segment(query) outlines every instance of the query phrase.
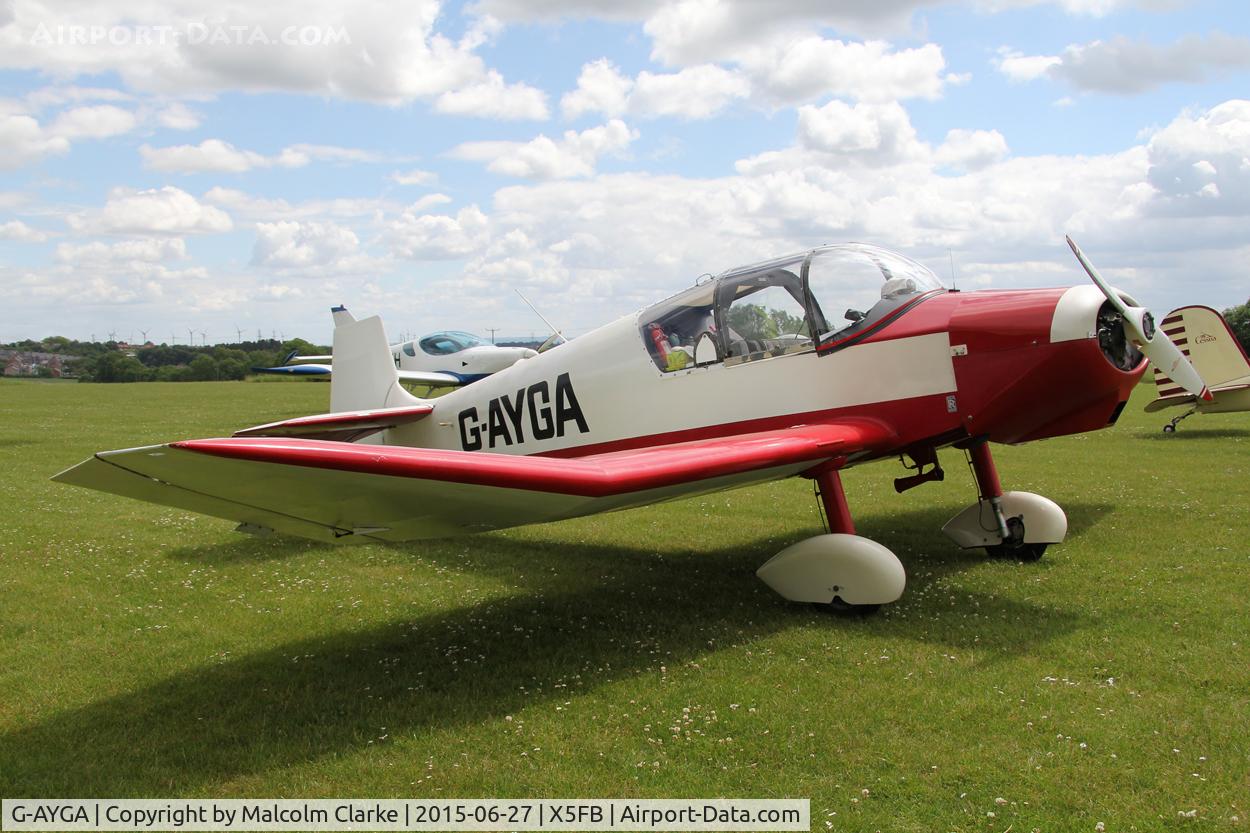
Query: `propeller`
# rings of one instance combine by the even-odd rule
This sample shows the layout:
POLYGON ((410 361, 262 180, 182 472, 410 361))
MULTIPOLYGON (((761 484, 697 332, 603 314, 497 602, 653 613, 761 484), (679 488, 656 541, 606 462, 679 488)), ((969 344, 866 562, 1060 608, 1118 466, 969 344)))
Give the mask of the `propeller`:
POLYGON ((1158 332, 1153 317, 1144 307, 1128 306, 1102 278, 1094 267, 1070 236, 1064 237, 1081 265, 1115 310, 1120 314, 1126 337, 1131 341, 1153 362, 1159 370, 1190 393, 1206 401, 1211 401, 1213 397, 1201 377, 1180 349, 1163 333, 1158 332))

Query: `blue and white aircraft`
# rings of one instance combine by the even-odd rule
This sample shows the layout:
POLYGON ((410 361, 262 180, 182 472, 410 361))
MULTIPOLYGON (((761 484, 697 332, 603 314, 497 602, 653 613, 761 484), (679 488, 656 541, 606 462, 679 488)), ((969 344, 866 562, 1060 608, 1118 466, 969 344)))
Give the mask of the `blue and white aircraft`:
MULTIPOLYGON (((389 345, 400 380, 438 387, 455 387, 477 381, 506 368, 520 360, 538 355, 536 351, 528 348, 495 346, 472 334, 460 331, 438 331, 412 340, 389 345)), ((329 377, 332 373, 332 355, 297 356, 293 353, 286 358, 282 366, 254 369, 259 372, 298 376, 329 377)), ((335 307, 333 313, 336 325, 351 323, 356 319, 343 307, 335 307)))

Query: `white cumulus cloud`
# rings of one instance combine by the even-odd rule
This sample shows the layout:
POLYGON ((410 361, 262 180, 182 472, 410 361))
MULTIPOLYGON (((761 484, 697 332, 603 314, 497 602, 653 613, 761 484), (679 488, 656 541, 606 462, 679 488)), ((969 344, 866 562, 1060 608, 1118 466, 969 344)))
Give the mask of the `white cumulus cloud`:
POLYGON ((302 167, 313 161, 350 162, 371 162, 382 161, 377 154, 360 149, 310 144, 298 144, 289 146, 272 156, 238 148, 220 139, 207 139, 196 145, 180 145, 157 148, 144 144, 139 150, 145 166, 153 170, 176 173, 199 173, 206 172, 239 173, 259 168, 277 167, 294 168, 302 167))
POLYGON ((535 179, 559 179, 590 176, 594 173, 596 162, 602 155, 622 153, 639 134, 620 120, 614 119, 606 124, 580 132, 566 131, 558 142, 542 134, 529 142, 473 142, 461 144, 448 153, 456 158, 487 162, 488 170, 505 175, 535 179))
POLYGON ((442 93, 435 101, 435 110, 446 114, 505 120, 546 120, 549 116, 547 97, 543 91, 523 83, 506 84, 503 77, 492 69, 481 82, 442 93))
POLYGON ((79 265, 89 264, 102 265, 139 262, 146 263, 159 263, 164 261, 188 259, 188 252, 183 238, 144 238, 108 243, 97 241, 82 244, 62 243, 55 248, 54 257, 60 262, 79 265))
POLYGON ((351 229, 329 222, 317 222, 280 221, 272 223, 258 223, 256 229, 257 235, 253 250, 252 264, 278 268, 300 268, 316 266, 330 266, 340 263, 342 259, 357 252, 359 248, 359 238, 351 229))
POLYGON ((610 117, 626 115, 648 118, 671 116, 686 119, 705 119, 719 114, 735 100, 749 97, 751 90, 749 82, 738 72, 710 64, 688 67, 674 73, 654 73, 642 70, 636 78, 625 77, 607 58, 584 65, 579 76, 577 89, 565 94, 561 102, 564 117, 573 119, 587 113, 597 112, 610 117))
POLYGON ((34 228, 19 220, 0 223, 0 240, 9 240, 21 242, 45 242, 48 238, 48 234, 38 229, 34 228))
POLYGON ((1188 34, 1169 44, 1161 45, 1120 36, 1107 41, 1097 40, 1089 43, 1068 45, 1058 56, 1036 55, 1028 56, 1007 47, 1000 48, 995 62, 996 69, 1014 81, 1029 81, 1043 76, 1067 82, 1079 90, 1126 95, 1142 94, 1168 83, 1197 83, 1219 73, 1250 66, 1250 39, 1214 32, 1207 36, 1188 34))
POLYGON ((138 191, 126 188, 115 188, 110 194, 103 208, 97 212, 69 215, 66 219, 72 230, 89 233, 158 234, 218 233, 228 231, 233 227, 230 217, 221 209, 200 203, 194 196, 173 186, 166 186, 161 188, 138 191))
POLYGON ((135 128, 137 121, 133 113, 113 105, 96 105, 76 108, 62 112, 50 126, 50 131, 54 134, 68 138, 105 138, 126 133, 135 128))
POLYGON ((48 155, 64 154, 70 149, 70 141, 63 136, 53 134, 45 130, 34 117, 23 114, 5 114, 0 111, 0 169, 8 169, 17 168, 40 159, 48 155))
POLYGON ((412 0, 398 4, 381 0, 362 0, 349 4, 308 4, 293 0, 221 6, 208 15, 196 0, 172 0, 139 8, 114 0, 101 0, 86 11, 74 5, 58 6, 41 3, 18 3, 7 6, 12 19, 0 27, 0 69, 32 70, 64 78, 117 73, 126 89, 178 95, 232 91, 277 91, 397 104, 491 83, 488 69, 477 51, 497 28, 482 19, 457 41, 437 29, 443 9, 440 0, 412 0))
POLYGON ((393 254, 402 258, 421 261, 454 259, 466 256, 484 247, 489 239, 489 220, 477 206, 473 205, 463 209, 454 216, 421 213, 420 208, 405 210, 401 215, 387 223, 385 233, 386 240, 393 254))
POLYGON ((940 164, 963 168, 969 170, 978 169, 1002 160, 1008 155, 1008 147, 1005 137, 996 130, 981 130, 953 129, 947 132, 946 140, 935 152, 935 161, 940 164))

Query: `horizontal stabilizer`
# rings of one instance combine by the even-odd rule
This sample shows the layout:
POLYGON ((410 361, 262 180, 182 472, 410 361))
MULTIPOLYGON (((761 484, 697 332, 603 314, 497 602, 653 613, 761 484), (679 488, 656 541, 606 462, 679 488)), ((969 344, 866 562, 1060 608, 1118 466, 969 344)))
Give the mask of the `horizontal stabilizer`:
MULTIPOLYGON (((1245 382, 1211 386, 1210 391, 1213 396, 1215 405, 1204 407, 1204 410, 1215 412, 1250 409, 1250 379, 1245 382)), ((1166 396, 1160 396, 1146 405, 1144 409, 1147 412, 1154 412, 1175 406, 1196 404, 1197 398, 1192 395, 1183 392, 1166 396)))
POLYGON ((429 404, 304 416, 243 429, 234 433, 233 437, 283 437, 328 440, 349 442, 372 433, 417 421, 432 412, 434 406, 429 404))

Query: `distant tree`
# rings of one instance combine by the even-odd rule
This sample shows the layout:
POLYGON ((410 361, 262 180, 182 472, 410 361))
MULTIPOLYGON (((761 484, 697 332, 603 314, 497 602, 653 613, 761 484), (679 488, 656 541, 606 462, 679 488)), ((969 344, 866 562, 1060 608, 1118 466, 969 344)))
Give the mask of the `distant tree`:
POLYGON ((110 351, 101 354, 90 361, 85 361, 80 371, 82 381, 109 383, 148 381, 151 376, 151 371, 135 359, 116 351, 110 351))
POLYGON ((158 367, 170 365, 183 365, 188 364, 200 353, 195 349, 185 346, 171 346, 162 344, 158 346, 138 351, 138 359, 150 367, 158 367))
POLYGON ((191 381, 191 373, 189 367, 182 365, 165 365, 155 369, 154 381, 169 382, 176 382, 191 381))
POLYGON ((43 340, 41 347, 42 352, 57 353, 66 353, 70 352, 68 348, 71 342, 68 338, 57 336, 53 336, 43 340))
POLYGON ((286 340, 282 343, 281 348, 286 354, 293 350, 297 351, 301 354, 319 354, 323 352, 320 348, 300 338, 294 338, 286 340))
POLYGON ((250 369, 250 365, 246 362, 246 358, 241 359, 233 357, 227 357, 218 361, 218 372, 220 380, 241 380, 246 377, 250 369))
POLYGON ((217 361, 208 355, 198 355, 189 363, 190 379, 194 381, 210 381, 219 379, 219 367, 217 361))
POLYGON ((777 322, 764 306, 751 303, 739 303, 730 308, 726 317, 729 327, 744 339, 761 341, 767 339, 775 338, 778 334, 777 322))
POLYGON ((754 340, 774 339, 782 335, 791 335, 805 332, 806 324, 805 320, 784 310, 765 307, 760 304, 741 303, 735 305, 728 311, 727 318, 729 326, 743 338, 754 340))
POLYGON ((795 335, 806 331, 806 320, 802 317, 793 315, 785 310, 775 309, 770 309, 768 312, 776 324, 779 334, 786 334, 795 335))
POLYGON ((1250 299, 1244 304, 1224 310, 1223 315, 1244 350, 1250 355, 1250 299))

